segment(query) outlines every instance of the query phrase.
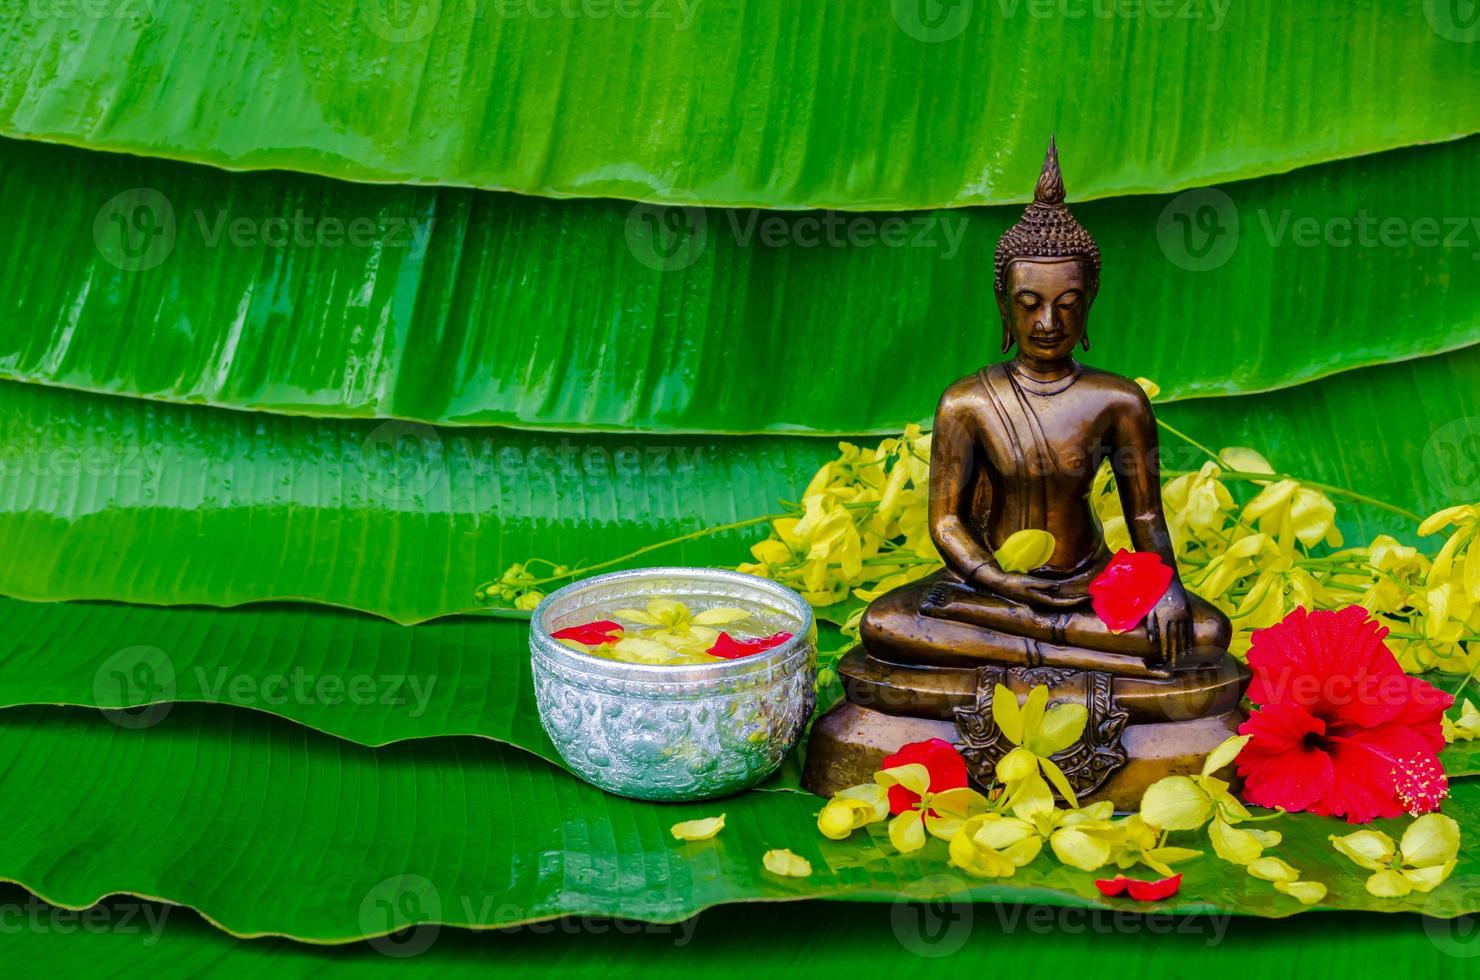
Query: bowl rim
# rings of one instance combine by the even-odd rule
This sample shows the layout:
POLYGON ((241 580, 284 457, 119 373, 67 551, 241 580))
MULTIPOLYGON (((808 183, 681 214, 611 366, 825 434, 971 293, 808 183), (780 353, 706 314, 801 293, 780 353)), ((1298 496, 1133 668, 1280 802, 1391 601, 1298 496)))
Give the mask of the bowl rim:
POLYGON ((530 643, 532 655, 555 660, 575 669, 608 677, 657 683, 718 682, 772 669, 787 662, 813 645, 812 635, 815 630, 815 615, 812 608, 798 592, 772 580, 731 570, 696 566, 656 566, 600 574, 573 582, 547 595, 534 610, 531 617, 530 643), (789 640, 761 653, 731 660, 717 659, 712 663, 673 665, 632 663, 583 653, 566 646, 553 638, 544 621, 553 605, 594 586, 656 577, 678 577, 729 583, 768 594, 796 612, 802 623, 789 640))

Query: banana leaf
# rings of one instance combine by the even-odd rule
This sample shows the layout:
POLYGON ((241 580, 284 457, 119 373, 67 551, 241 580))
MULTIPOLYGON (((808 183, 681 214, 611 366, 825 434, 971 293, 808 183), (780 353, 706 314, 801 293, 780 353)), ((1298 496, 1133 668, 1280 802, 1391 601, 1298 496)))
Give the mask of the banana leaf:
POLYGON ((1443 5, 1203 1, 1061 10, 1032 0, 957 3, 752 0, 719 4, 680 0, 553 4, 499 0, 285 4, 262 0, 223 0, 207 5, 157 0, 114 8, 111 16, 61 15, 49 4, 12 2, 0 31, 0 134, 241 168, 288 169, 366 181, 443 183, 551 196, 617 197, 692 205, 891 210, 1022 201, 1035 183, 1049 133, 1056 130, 1074 194, 1083 197, 1152 193, 1291 170, 1304 165, 1473 133, 1480 129, 1480 105, 1470 96, 1480 65, 1473 27, 1443 5))
POLYGON ((181 406, 0 382, 0 554, 0 593, 29 599, 102 598, 174 605, 231 605, 272 599, 305 600, 371 611, 403 623, 482 608, 474 591, 510 564, 539 556, 574 566, 613 558, 674 536, 747 519, 750 525, 643 555, 640 564, 737 564, 764 531, 753 526, 837 449, 821 440, 537 433, 492 429, 440 430, 412 423, 307 419, 181 406))
MULTIPOLYGON (((478 736, 503 742, 565 767, 539 721, 527 654, 527 623, 509 618, 450 617, 408 628, 340 609, 261 605, 239 609, 162 608, 109 603, 29 603, 0 596, 0 619, 8 627, 0 642, 0 708, 52 704, 113 709, 120 724, 143 728, 162 722, 178 704, 202 702, 262 711, 370 748, 411 739, 460 735, 478 736)), ((1445 750, 1443 761, 1451 779, 1480 774, 1480 755, 1465 742, 1445 750)), ((800 760, 793 758, 762 789, 800 789, 800 760)), ((818 642, 822 651, 839 651, 846 645, 836 627, 822 623, 818 642)), ((1435 683, 1452 691, 1454 678, 1435 678, 1435 683)), ((828 697, 820 697, 819 713, 831 705, 828 697)))
POLYGON ((114 977, 178 975, 286 980, 373 976, 453 978, 487 976, 490 961, 517 976, 717 978, 834 973, 896 977, 915 976, 922 958, 951 957, 952 971, 990 973, 1003 962, 1029 962, 1046 977, 1087 971, 1152 980, 1184 980, 1191 960, 1208 976, 1283 976, 1298 959, 1304 980, 1341 980, 1366 973, 1376 961, 1395 976, 1465 977, 1468 921, 1357 913, 1333 913, 1276 920, 1229 916, 1141 917, 1114 910, 1047 909, 1016 905, 974 906, 961 902, 854 905, 841 916, 837 907, 819 902, 728 906, 672 926, 576 918, 489 933, 423 928, 389 939, 351 946, 323 947, 270 939, 242 940, 223 934, 186 909, 118 897, 86 913, 48 907, 16 886, 0 887, 0 900, 39 925, 7 937, 7 952, 41 976, 83 976, 105 961, 114 977))
MULTIPOLYGON (((295 414, 416 419, 435 423, 678 431, 884 433, 930 417, 937 395, 953 379, 998 355, 1000 331, 993 292, 993 248, 1019 207, 848 216, 803 212, 635 210, 628 202, 550 200, 443 188, 375 187, 282 173, 228 174, 210 168, 0 140, 0 261, 12 276, 0 308, 0 377, 113 393, 295 414)), ((1341 162, 1189 195, 1100 201, 1075 209, 1105 249, 1105 280, 1093 317, 1088 362, 1159 382, 1167 399, 1264 391, 1367 365, 1441 352, 1480 341, 1480 278, 1473 274, 1480 229, 1433 215, 1467 215, 1480 138, 1341 162), (1332 230, 1310 248, 1309 225, 1332 230)))
MULTIPOLYGON (((495 429, 441 429, 410 423, 294 418, 100 396, 0 381, 0 576, 0 593, 27 600, 104 599, 152 604, 229 606, 269 600, 305 600, 373 612, 404 624, 481 608, 474 591, 513 562, 539 557, 571 565, 609 560, 674 536, 765 515, 800 492, 815 469, 837 451, 830 441, 792 437, 713 437, 527 433, 495 429)), ((1356 371, 1274 393, 1166 405, 1161 415, 1210 444, 1259 447, 1279 469, 1426 512, 1480 496, 1479 478, 1464 451, 1480 413, 1480 346, 1453 354, 1356 371)), ((736 564, 765 532, 752 524, 639 557, 639 563, 736 564)), ((1379 531, 1411 537, 1415 521, 1377 508, 1343 501, 1341 512, 1348 534, 1363 541, 1379 531)), ((1191 470, 1203 461, 1199 452, 1168 442, 1167 464, 1191 470)))
MULTIPOLYGON (((368 750, 261 714, 182 704, 148 731, 120 727, 98 713, 53 707, 0 711, 0 747, 7 792, 0 797, 0 879, 19 883, 52 904, 75 909, 120 892, 190 906, 234 936, 281 935, 318 942, 343 942, 427 923, 494 928, 565 915, 614 915, 643 921, 675 922, 720 903, 831 898, 873 901, 956 899, 1169 912, 1236 913, 1280 918, 1303 910, 1299 903, 1209 854, 1186 863, 1181 893, 1156 907, 1103 898, 1092 885, 1096 874, 1069 870, 1045 855, 1010 879, 979 882, 949 868, 941 840, 910 856, 894 853, 879 828, 836 843, 816 832, 817 798, 795 793, 750 793, 704 804, 650 804, 611 797, 524 753, 483 741, 429 739, 368 750), (727 828, 711 842, 678 843, 668 833, 673 822, 726 812, 727 828), (763 851, 786 846, 812 863, 810 878, 779 878, 761 869, 763 851)), ((1326 836, 1350 829, 1341 821, 1296 814, 1272 823, 1286 835, 1279 854, 1331 890, 1322 908, 1425 913, 1446 918, 1480 911, 1473 877, 1480 869, 1473 847, 1462 851, 1452 879, 1430 895, 1378 900, 1364 890, 1365 874, 1331 849, 1326 836)), ((1480 786, 1462 781, 1444 807, 1472 836, 1480 829, 1480 786)), ((1393 834, 1404 822, 1387 820, 1376 825, 1393 834)))

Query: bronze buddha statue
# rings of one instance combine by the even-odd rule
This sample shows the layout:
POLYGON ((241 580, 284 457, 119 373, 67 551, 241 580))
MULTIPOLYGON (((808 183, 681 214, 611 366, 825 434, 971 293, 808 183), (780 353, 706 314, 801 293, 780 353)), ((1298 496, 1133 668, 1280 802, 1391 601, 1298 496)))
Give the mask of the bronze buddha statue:
POLYGON ((1076 789, 1091 799, 1133 800, 1140 787, 1172 771, 1196 771, 1203 754, 1235 728, 1244 675, 1227 653, 1231 624, 1213 605, 1186 592, 1177 577, 1140 627, 1116 634, 1091 609, 1089 587, 1111 558, 1088 496, 1102 460, 1111 464, 1133 547, 1177 567, 1161 503, 1156 422, 1149 401, 1135 381, 1076 362, 1075 347, 1089 349, 1088 316, 1100 283, 1099 247, 1068 210, 1055 147, 1052 142, 1030 206, 998 243, 994 265, 1003 354, 1017 348, 1014 358, 973 372, 945 389, 935 414, 930 465, 930 532, 946 568, 927 579, 897 589, 871 602, 861 622, 862 645, 839 665, 850 702, 816 724, 807 759, 807 785, 821 793, 866 780, 872 760, 918 738, 943 737, 960 744, 984 784, 1000 747, 990 715, 990 692, 1000 680, 1019 693, 1046 682, 1054 697, 1084 701, 1092 714, 1084 741, 1065 755, 1076 789), (1004 571, 993 556, 1011 534, 1027 528, 1051 532, 1055 549, 1042 567, 1026 573, 1004 571), (1131 743, 1145 743, 1139 764, 1131 743))

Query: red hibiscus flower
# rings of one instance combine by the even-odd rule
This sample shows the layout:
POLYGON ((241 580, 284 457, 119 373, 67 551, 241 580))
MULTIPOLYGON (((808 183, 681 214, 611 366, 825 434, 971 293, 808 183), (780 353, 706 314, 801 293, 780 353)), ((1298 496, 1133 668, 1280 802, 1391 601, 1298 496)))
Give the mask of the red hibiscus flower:
POLYGON ((715 643, 706 651, 709 655, 724 659, 738 659, 771 649, 791 639, 794 634, 783 631, 761 638, 737 640, 725 632, 721 632, 715 643))
POLYGON ((1101 879, 1094 882, 1097 889, 1106 897, 1117 897, 1126 894, 1134 900, 1144 902, 1160 901, 1171 897, 1179 891, 1182 878, 1181 873, 1165 878, 1150 881, 1133 879, 1120 875, 1112 879, 1101 879))
POLYGON ((598 621, 566 628, 552 634, 552 638, 570 640, 592 646, 600 646, 620 639, 623 633, 623 628, 619 623, 612 621, 598 621))
POLYGON ((1405 674, 1382 640, 1388 631, 1357 605, 1334 611, 1309 611, 1297 607, 1279 625, 1254 631, 1248 661, 1254 676, 1247 696, 1260 706, 1240 728, 1240 733, 1252 736, 1237 761, 1247 803, 1342 817, 1353 823, 1434 811, 1449 790, 1437 753, 1444 744, 1441 720, 1453 697, 1427 683, 1405 674))
MULTIPOLYGON (((894 753, 884 758, 878 767, 882 770, 913 763, 923 764, 930 773, 929 792, 933 794, 968 785, 968 778, 965 760, 952 744, 937 737, 924 741, 906 744, 894 753)), ((919 795, 902 786, 889 786, 888 795, 891 814, 896 815, 911 810, 919 801, 919 795)))
POLYGON ((1173 571, 1153 552, 1130 552, 1122 549, 1116 553, 1106 567, 1088 587, 1094 611, 1113 632, 1122 633, 1135 628, 1165 594, 1173 578, 1173 571))

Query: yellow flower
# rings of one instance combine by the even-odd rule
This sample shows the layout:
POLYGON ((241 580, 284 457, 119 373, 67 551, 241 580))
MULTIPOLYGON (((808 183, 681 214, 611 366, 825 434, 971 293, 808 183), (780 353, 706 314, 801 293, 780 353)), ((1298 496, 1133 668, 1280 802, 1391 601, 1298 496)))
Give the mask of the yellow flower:
POLYGON ((1246 866, 1260 857, 1264 849, 1279 844, 1282 838, 1278 832, 1239 828, 1234 824, 1253 819, 1249 811, 1229 790, 1229 784, 1213 774, 1232 764, 1250 736, 1236 736, 1225 740, 1206 757, 1200 774, 1191 777, 1179 775, 1165 777, 1155 783, 1143 794, 1140 815, 1147 824, 1164 831, 1199 830, 1212 819, 1209 836, 1215 851, 1223 860, 1246 866))
POLYGON ((1047 841, 1060 862, 1083 871, 1095 871, 1111 860, 1121 831, 1113 820, 1113 804, 1106 800, 1084 808, 1065 810, 1054 807, 1051 799, 1045 800, 1041 797, 1029 797, 1018 802, 1013 811, 1016 818, 1029 824, 1042 841, 1047 841))
POLYGON ((998 761, 995 774, 1003 784, 1008 798, 1020 804, 1024 799, 1053 800, 1044 776, 1072 807, 1077 807, 1077 800, 1067 778, 1050 757, 1074 745, 1082 735, 1087 719, 1087 710, 1082 704, 1062 703, 1047 709, 1049 692, 1045 685, 1032 688, 1021 707, 1015 694, 1001 683, 995 686, 992 707, 993 718, 1005 738, 1016 746, 998 761))
POLYGON ((1181 554, 1191 543, 1211 552, 1220 548, 1228 518, 1236 503, 1227 488, 1220 480, 1221 469, 1210 460, 1196 473, 1175 477, 1162 490, 1163 508, 1176 551, 1181 554))
POLYGON ((1036 857, 1042 846, 1042 839, 1031 823, 996 812, 970 816, 949 840, 949 864, 977 877, 988 878, 1009 877, 1036 857))
POLYGON ((525 611, 531 611, 537 607, 544 597, 544 593, 537 590, 524 592, 517 596, 514 601, 514 608, 525 611))
POLYGON ((1376 575, 1360 600, 1360 604, 1373 612, 1395 613, 1409 605, 1409 596, 1422 586, 1430 567, 1429 559, 1415 548, 1403 545, 1389 535, 1376 536, 1367 549, 1368 563, 1376 575))
POLYGON ((723 813, 716 817, 698 819, 676 823, 669 830, 675 839, 682 841, 698 841, 712 839, 724 828, 726 815, 723 813))
POLYGON ((889 823, 888 832, 892 844, 903 854, 924 848, 926 841, 926 832, 943 840, 949 840, 957 833, 968 818, 987 809, 990 803, 978 792, 967 787, 954 788, 935 793, 929 792, 930 772, 923 764, 911 763, 875 773, 876 784, 885 789, 898 784, 918 797, 913 807, 895 816, 889 823))
POLYGON ((1271 535, 1282 550, 1292 554, 1297 542, 1309 549, 1323 542, 1336 548, 1342 544, 1342 536, 1335 523, 1335 504, 1322 493, 1292 480, 1278 480, 1261 490, 1243 509, 1242 520, 1246 523, 1257 523, 1259 530, 1271 535))
POLYGON ((1275 857, 1263 857, 1251 862, 1247 866, 1248 873, 1255 878, 1272 882, 1276 890, 1295 898, 1304 905, 1312 905, 1324 898, 1327 893, 1327 887, 1319 882, 1301 880, 1299 871, 1285 861, 1275 857))
MULTIPOLYGON (((641 638, 680 654, 702 654, 713 645, 720 632, 712 627, 732 624, 749 619, 751 614, 743 609, 727 607, 711 608, 694 615, 685 604, 672 599, 658 598, 649 601, 645 610, 629 609, 618 610, 613 614, 619 619, 624 619, 648 627, 638 631, 637 638, 641 638)), ((628 637, 615 646, 619 653, 626 640, 636 638, 628 637)), ((640 655, 635 647, 629 647, 635 655, 640 655)), ((654 660, 643 660, 640 662, 663 662, 654 660)))
POLYGON ((1046 563, 1055 551, 1056 543, 1054 536, 1046 531, 1035 529, 1024 529, 1011 534, 995 553, 996 562, 1003 571, 1013 573, 1031 572, 1046 563))
POLYGON ((1101 464, 1097 472, 1090 491, 1090 503, 1101 525, 1107 546, 1112 553, 1121 550, 1132 550, 1132 545, 1123 511, 1114 482, 1114 474, 1108 459, 1101 464))
POLYGON ((1115 822, 1111 861, 1123 870, 1142 863, 1163 876, 1173 875, 1170 865, 1201 856, 1202 852, 1188 848, 1162 845, 1159 830, 1147 824, 1140 814, 1133 814, 1115 822))
POLYGON ((818 829, 826 836, 835 840, 845 839, 855 830, 870 824, 882 821, 888 817, 889 807, 886 787, 875 783, 851 787, 841 790, 827 802, 818 816, 818 829))
POLYGON ((768 871, 781 877, 809 877, 812 873, 812 868, 810 862, 788 849, 773 849, 765 852, 763 856, 763 867, 768 871))
POLYGON ((1446 715, 1442 720, 1442 729, 1446 742, 1469 741, 1480 737, 1480 711, 1467 697, 1463 703, 1459 719, 1452 719, 1446 715))
POLYGON ((1365 830, 1339 837, 1332 834, 1329 838, 1335 848, 1359 866, 1374 872, 1365 883, 1367 891, 1377 897, 1402 897, 1414 891, 1429 892, 1448 878, 1456 865, 1461 838, 1460 826, 1452 818, 1438 813, 1431 813, 1413 820, 1396 846, 1389 836, 1379 831, 1365 830))

